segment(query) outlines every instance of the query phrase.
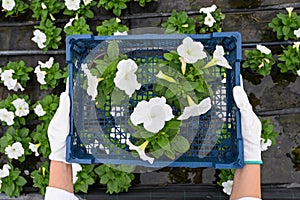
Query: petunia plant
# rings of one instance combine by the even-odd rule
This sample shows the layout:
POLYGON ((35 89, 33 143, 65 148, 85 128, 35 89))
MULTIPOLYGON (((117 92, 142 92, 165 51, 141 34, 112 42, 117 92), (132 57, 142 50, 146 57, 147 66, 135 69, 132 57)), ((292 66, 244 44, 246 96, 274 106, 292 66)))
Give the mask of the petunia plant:
POLYGON ((123 34, 127 35, 127 31, 130 29, 125 25, 121 24, 121 20, 118 18, 112 18, 108 20, 104 20, 100 25, 96 27, 96 32, 97 30, 98 35, 104 35, 102 36, 118 34, 120 35, 123 34))
POLYGON ((32 0, 31 2, 30 9, 31 9, 33 13, 32 17, 33 17, 37 20, 45 21, 50 18, 53 21, 55 21, 55 19, 54 15, 59 13, 60 11, 64 9, 65 5, 60 1, 52 0, 32 0))
POLYGON ((300 49, 299 51, 300 46, 300 42, 294 42, 294 44, 286 47, 284 47, 283 53, 279 55, 278 60, 279 60, 278 67, 280 68, 280 72, 284 73, 288 72, 292 72, 293 74, 297 75, 299 70, 300 70, 300 49))
POLYGON ((287 14, 279 13, 276 17, 272 19, 271 23, 269 23, 269 27, 277 34, 277 39, 282 39, 286 40, 291 39, 296 39, 296 37, 294 33, 300 26, 300 16, 298 16, 296 12, 293 12, 293 7, 288 7, 287 9, 286 7, 287 14))
POLYGON ((214 4, 212 6, 208 7, 201 8, 199 11, 200 13, 197 17, 197 32, 202 34, 204 33, 221 32, 222 30, 222 26, 224 18, 225 20, 225 15, 222 13, 220 8, 216 8, 218 7, 214 4))
POLYGON ((63 13, 63 14, 75 17, 75 16, 79 16, 85 18, 94 18, 94 13, 92 9, 94 5, 95 6, 97 4, 96 1, 90 0, 83 0, 82 2, 79 0, 74 1, 72 0, 66 0, 65 2, 66 8, 63 13))
POLYGON ((169 34, 174 33, 191 34, 195 34, 196 32, 196 27, 195 22, 197 21, 193 18, 188 16, 188 14, 184 11, 178 12, 175 10, 173 10, 171 16, 167 19, 168 20, 160 25, 165 29, 164 33, 169 34))
POLYGON ((0 83, 3 83, 5 87, 6 86, 8 90, 18 91, 19 90, 23 91, 27 84, 27 81, 30 80, 29 73, 33 71, 33 68, 31 67, 26 66, 25 62, 22 60, 18 61, 20 62, 10 62, 5 66, 1 68, 0 77, 1 75, 0 83))
POLYGON ((64 31, 68 37, 68 35, 83 34, 92 34, 92 30, 91 32, 89 25, 86 22, 85 18, 83 17, 78 18, 74 17, 76 18, 71 18, 69 22, 68 23, 64 28, 64 31))
POLYGON ((39 25, 37 26, 35 26, 35 31, 33 32, 34 36, 32 39, 36 44, 37 42, 38 47, 44 51, 42 52, 47 52, 49 48, 50 49, 58 49, 61 44, 61 40, 62 38, 61 36, 62 28, 60 28, 56 27, 52 21, 48 19, 45 20, 47 21, 41 21, 39 25))
POLYGON ((245 54, 247 58, 245 62, 243 63, 242 67, 245 68, 249 68, 255 72, 264 76, 269 75, 271 71, 272 67, 275 63, 271 50, 266 47, 262 45, 258 45, 257 44, 256 49, 250 50, 245 50, 245 54))
POLYGON ((2 0, 2 7, 4 12, 6 12, 6 13, 5 17, 14 16, 18 16, 18 15, 26 13, 26 12, 29 7, 29 5, 23 0, 2 0))
POLYGON ((48 187, 49 179, 49 162, 47 161, 45 161, 39 168, 31 172, 31 176, 33 181, 33 187, 39 188, 39 192, 43 195, 45 195, 46 189, 47 185, 48 187))
POLYGON ((122 10, 126 9, 127 7, 126 3, 127 4, 130 0, 100 0, 97 5, 97 7, 102 7, 106 9, 107 10, 112 10, 114 15, 119 16, 121 15, 122 10))
POLYGON ((145 7, 146 4, 151 2, 154 1, 152 2, 156 2, 159 0, 134 0, 132 1, 138 2, 141 7, 145 7))
POLYGON ((35 69, 34 72, 36 74, 37 80, 40 84, 40 89, 42 90, 46 90, 50 88, 48 87, 54 88, 58 85, 60 81, 63 77, 63 72, 60 68, 59 63, 54 63, 54 58, 50 56, 49 60, 44 63, 42 61, 38 61, 38 64, 35 69))

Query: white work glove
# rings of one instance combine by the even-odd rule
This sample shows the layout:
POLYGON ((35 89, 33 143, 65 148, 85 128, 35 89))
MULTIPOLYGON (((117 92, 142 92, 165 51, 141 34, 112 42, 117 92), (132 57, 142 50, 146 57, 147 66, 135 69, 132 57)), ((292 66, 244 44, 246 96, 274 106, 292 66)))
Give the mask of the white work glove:
POLYGON ((235 86, 233 89, 233 96, 236 104, 240 111, 241 115, 241 120, 242 134, 244 146, 244 163, 247 164, 262 164, 261 155, 261 149, 260 142, 262 126, 260 121, 259 119, 254 112, 253 113, 252 107, 244 90, 243 87, 239 86, 235 86))
POLYGON ((60 98, 59 106, 56 112, 49 125, 48 130, 48 136, 51 150, 51 154, 49 155, 49 159, 52 160, 59 161, 67 163, 66 160, 66 139, 69 133, 70 127, 69 123, 70 115, 69 117, 70 111, 70 99, 66 88, 66 92, 61 93, 60 98))

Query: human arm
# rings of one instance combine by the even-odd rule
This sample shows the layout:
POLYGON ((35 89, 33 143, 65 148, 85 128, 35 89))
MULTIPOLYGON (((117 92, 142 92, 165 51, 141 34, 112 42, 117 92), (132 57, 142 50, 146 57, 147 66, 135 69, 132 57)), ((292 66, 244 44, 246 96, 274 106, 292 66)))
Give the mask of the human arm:
POLYGON ((233 95, 236 103, 241 113, 242 132, 244 147, 244 167, 240 169, 236 169, 235 172, 232 191, 230 198, 231 200, 235 200, 240 199, 243 197, 251 197, 259 199, 261 198, 261 192, 260 167, 261 163, 262 165, 260 144, 261 130, 261 123, 259 119, 253 111, 248 99, 247 95, 242 87, 236 86, 233 90, 233 95))
POLYGON ((69 133, 69 122, 70 100, 67 92, 63 92, 60 96, 60 101, 59 106, 54 116, 49 125, 48 130, 48 135, 51 151, 49 158, 51 160, 50 165, 50 170, 49 185, 46 190, 45 200, 54 200, 52 199, 61 200, 75 200, 79 199, 73 194, 73 186, 72 165, 66 162, 66 139, 69 133))

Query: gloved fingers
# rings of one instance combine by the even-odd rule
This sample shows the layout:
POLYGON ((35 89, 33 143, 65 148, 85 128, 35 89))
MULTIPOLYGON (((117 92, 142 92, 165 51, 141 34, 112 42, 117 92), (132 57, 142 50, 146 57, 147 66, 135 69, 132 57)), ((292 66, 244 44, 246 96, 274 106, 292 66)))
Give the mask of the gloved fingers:
POLYGON ((243 78, 241 74, 240 75, 240 85, 244 90, 243 83, 243 78))
POLYGON ((240 86, 235 86, 233 89, 233 95, 235 102, 237 106, 240 110, 241 112, 245 110, 252 110, 252 107, 248 99, 248 97, 246 93, 242 87, 240 86))

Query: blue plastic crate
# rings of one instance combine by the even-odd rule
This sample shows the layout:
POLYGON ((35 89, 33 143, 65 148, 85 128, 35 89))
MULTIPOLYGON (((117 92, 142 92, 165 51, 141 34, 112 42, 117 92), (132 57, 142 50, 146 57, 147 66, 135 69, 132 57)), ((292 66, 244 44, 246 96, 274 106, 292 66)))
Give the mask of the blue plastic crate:
MULTIPOLYGON (((157 168, 166 166, 175 167, 190 167, 239 168, 243 166, 243 146, 241 133, 240 114, 234 102, 232 94, 232 88, 240 83, 241 39, 241 35, 236 32, 224 32, 220 33, 188 35, 195 41, 200 41, 211 56, 217 45, 223 45, 227 60, 233 68, 225 70, 226 76, 226 84, 221 84, 219 80, 214 80, 214 76, 225 72, 218 66, 212 67, 213 73, 209 83, 213 91, 212 107, 210 111, 203 115, 192 119, 180 127, 180 133, 190 141, 190 150, 176 158, 176 160, 164 159, 156 159, 152 165, 142 160, 128 149, 127 145, 119 141, 126 139, 128 132, 118 126, 122 119, 118 119, 110 114, 113 109, 116 113, 120 112, 111 100, 111 96, 103 97, 106 103, 104 109, 98 109, 84 88, 85 81, 83 72, 79 67, 86 62, 91 69, 95 59, 102 57, 106 52, 108 44, 112 41, 116 41, 119 45, 120 53, 124 53, 133 60, 142 60, 139 66, 142 75, 137 75, 143 82, 142 86, 136 93, 136 99, 130 99, 121 106, 126 108, 126 113, 130 114, 137 103, 139 98, 148 99, 154 96, 153 85, 149 84, 156 77, 147 69, 155 64, 154 59, 163 59, 163 54, 176 49, 187 35, 164 35, 159 34, 119 36, 106 36, 76 35, 67 37, 66 58, 69 68, 69 78, 70 82, 69 89, 71 101, 70 133, 67 139, 67 161, 84 164, 126 164, 157 168), (110 133, 115 134, 113 138, 110 133)), ((182 112, 176 109, 172 112, 182 112)))

